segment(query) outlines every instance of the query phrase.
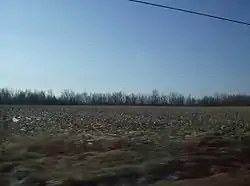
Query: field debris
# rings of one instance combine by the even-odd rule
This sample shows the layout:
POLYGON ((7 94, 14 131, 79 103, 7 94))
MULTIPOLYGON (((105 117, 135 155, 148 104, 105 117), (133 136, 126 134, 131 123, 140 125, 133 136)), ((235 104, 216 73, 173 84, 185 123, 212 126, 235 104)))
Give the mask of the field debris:
POLYGON ((146 107, 76 107, 63 107, 57 106, 45 107, 4 107, 0 109, 12 120, 4 119, 9 122, 9 129, 1 128, 0 161, 0 177, 4 182, 3 186, 16 185, 72 186, 83 185, 163 185, 182 185, 183 181, 188 185, 201 183, 207 186, 211 179, 217 179, 216 175, 220 175, 219 182, 223 184, 228 182, 223 179, 229 175, 247 175, 243 178, 249 179, 248 174, 250 166, 250 116, 248 108, 208 108, 146 107))

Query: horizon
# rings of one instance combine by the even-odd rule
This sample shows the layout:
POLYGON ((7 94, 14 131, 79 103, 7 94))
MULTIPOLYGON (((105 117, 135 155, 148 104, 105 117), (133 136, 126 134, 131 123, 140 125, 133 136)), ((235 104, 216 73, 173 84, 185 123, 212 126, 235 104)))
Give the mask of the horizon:
MULTIPOLYGON (((21 93, 19 92, 26 93, 28 92, 37 95, 40 93, 44 93, 45 95, 46 96, 51 95, 56 97, 57 99, 67 92, 68 93, 72 94, 73 92, 74 96, 78 94, 79 95, 87 94, 88 96, 97 95, 97 96, 104 95, 106 96, 118 93, 120 93, 124 96, 129 96, 133 95, 137 96, 142 95, 147 97, 151 97, 154 93, 152 92, 156 91, 159 97, 165 96, 170 97, 174 94, 182 97, 185 99, 189 98, 189 97, 197 99, 203 99, 206 97, 210 98, 214 98, 232 96, 243 96, 250 97, 250 94, 244 93, 232 93, 220 92, 216 92, 210 95, 196 96, 191 94, 187 95, 185 95, 179 92, 171 92, 165 93, 155 89, 148 93, 138 92, 126 92, 122 91, 106 92, 77 92, 69 89, 65 89, 59 93, 57 94, 51 89, 46 90, 42 90, 34 89, 33 90, 29 89, 23 89, 5 88, 7 87, 3 88, 0 87, 0 99, 1 97, 2 91, 6 91, 7 90, 11 96, 12 97, 14 97, 21 93)), ((26 95, 30 96, 27 94, 26 94, 26 95)))
MULTIPOLYGON (((177 92, 186 96, 190 94, 196 97, 217 93, 241 93, 250 94, 249 74, 250 64, 250 27, 208 18, 141 5, 124 0, 110 0, 106 1, 88 0, 82 1, 78 0, 70 2, 66 0, 40 1, 23 0, 17 1, 11 0, 2 2, 3 6, 0 7, 0 40, 3 44, 1 45, 0 60, 3 67, 0 72, 0 87, 19 89, 42 90, 52 89, 57 96, 65 89, 69 89, 75 92, 94 92, 99 93, 103 92, 150 93, 154 89, 164 93, 177 92)), ((247 22, 250 22, 249 1, 225 0, 218 1, 214 0, 207 2, 196 0, 166 0, 146 1, 155 3, 202 12, 247 22)))

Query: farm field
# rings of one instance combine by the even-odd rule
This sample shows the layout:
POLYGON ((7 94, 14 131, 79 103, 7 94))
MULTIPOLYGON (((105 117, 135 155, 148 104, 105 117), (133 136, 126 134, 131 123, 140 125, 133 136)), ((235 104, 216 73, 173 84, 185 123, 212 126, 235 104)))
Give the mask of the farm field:
POLYGON ((94 185, 102 186, 137 185, 153 185, 158 186, 167 185, 217 185, 249 185, 250 179, 248 172, 250 168, 250 108, 246 107, 155 107, 123 106, 2 106, 1 110, 0 151, 0 185, 25 186, 39 185, 54 186, 71 186, 94 185), (3 128, 7 123, 9 128, 3 128))

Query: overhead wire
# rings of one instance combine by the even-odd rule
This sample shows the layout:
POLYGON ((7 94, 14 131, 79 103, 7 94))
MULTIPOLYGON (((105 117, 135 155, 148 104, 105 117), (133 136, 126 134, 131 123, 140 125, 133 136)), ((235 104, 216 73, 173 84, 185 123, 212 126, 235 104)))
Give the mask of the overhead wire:
POLYGON ((161 8, 172 10, 176 11, 183 12, 196 15, 203 16, 215 19, 231 22, 239 24, 241 24, 245 25, 250 26, 250 23, 242 21, 232 19, 224 17, 217 16, 209 14, 199 12, 185 9, 178 8, 170 6, 163 5, 159 4, 137 0, 127 0, 134 3, 143 4, 156 7, 161 8))

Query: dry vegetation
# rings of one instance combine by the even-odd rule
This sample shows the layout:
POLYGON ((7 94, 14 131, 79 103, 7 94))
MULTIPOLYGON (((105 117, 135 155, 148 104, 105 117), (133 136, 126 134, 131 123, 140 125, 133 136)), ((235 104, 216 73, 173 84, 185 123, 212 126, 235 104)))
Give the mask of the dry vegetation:
POLYGON ((54 106, 41 107, 15 106, 1 107, 2 112, 6 113, 8 117, 2 119, 1 124, 8 122, 10 128, 1 130, 0 165, 0 185, 4 186, 12 182, 12 186, 51 185, 65 186, 102 185, 152 185, 156 186, 209 185, 250 185, 250 177, 248 173, 250 162, 250 125, 250 108, 225 108, 151 107, 132 107, 126 106, 122 107, 116 106, 103 107, 71 106, 64 107, 54 106))

